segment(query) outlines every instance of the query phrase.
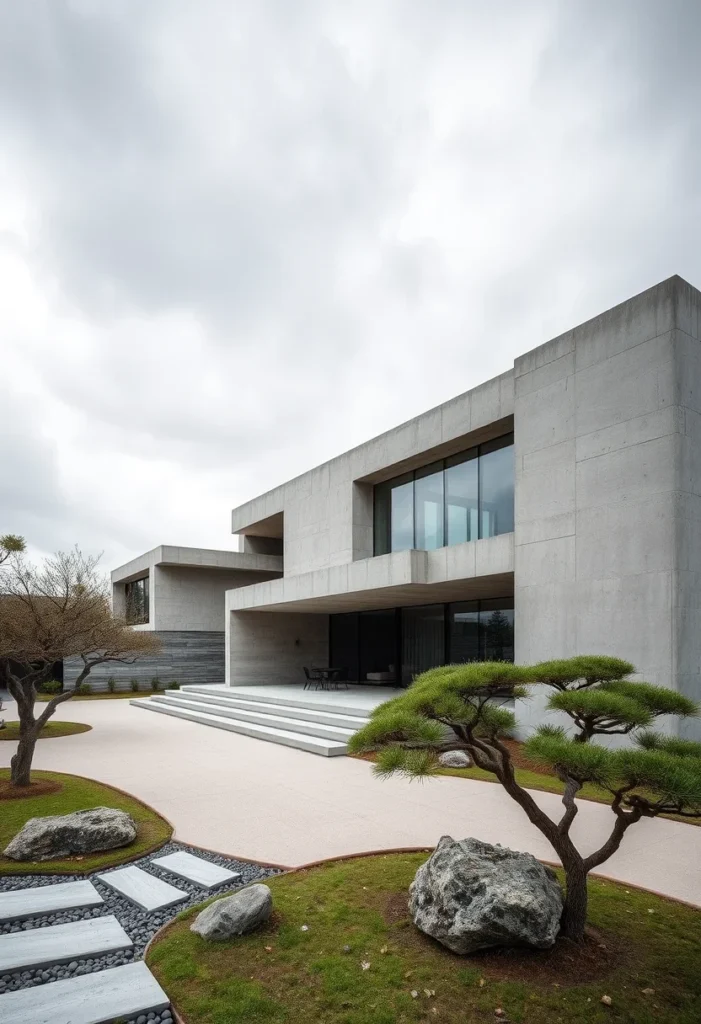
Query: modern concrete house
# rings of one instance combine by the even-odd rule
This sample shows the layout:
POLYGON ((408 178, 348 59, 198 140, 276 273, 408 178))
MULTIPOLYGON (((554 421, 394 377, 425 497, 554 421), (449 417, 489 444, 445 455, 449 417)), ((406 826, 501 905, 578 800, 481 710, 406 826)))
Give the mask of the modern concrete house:
MULTIPOLYGON (((581 653, 610 653, 632 660, 643 678, 701 699, 701 293, 676 276, 517 358, 507 372, 233 510, 231 531, 243 538, 242 558, 261 558, 260 551, 275 551, 282 572, 225 591, 225 687, 219 702, 235 696, 285 708, 281 685, 302 684, 304 666, 335 666, 360 687, 407 686, 418 672, 442 663, 489 658, 529 662, 581 653)), ((520 718, 523 732, 542 719, 542 705, 536 697, 520 718)), ((325 706, 353 705, 341 694, 324 694, 325 706)), ((120 580, 137 577, 136 568, 120 574, 120 580)))
MULTIPOLYGON (((142 689, 149 689, 152 679, 158 679, 162 685, 193 683, 221 683, 225 669, 225 593, 230 589, 281 576, 282 560, 279 555, 245 553, 161 545, 111 572, 113 611, 127 619, 135 630, 149 630, 157 634, 161 644, 161 651, 152 657, 141 658, 132 665, 109 663, 96 667, 90 674, 89 683, 94 691, 106 690, 109 677, 114 679, 116 689, 127 689, 134 678, 142 689)), ((64 662, 64 686, 70 686, 82 666, 76 658, 64 662)))

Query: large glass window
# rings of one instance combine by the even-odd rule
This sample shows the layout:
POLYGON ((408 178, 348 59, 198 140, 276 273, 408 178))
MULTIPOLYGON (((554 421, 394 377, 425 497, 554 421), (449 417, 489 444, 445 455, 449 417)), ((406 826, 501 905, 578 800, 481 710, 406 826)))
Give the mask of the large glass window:
POLYGON ((443 604, 436 605, 407 607, 402 609, 402 684, 408 686, 418 674, 445 663, 445 609, 443 604))
POLYGON ((480 649, 479 603, 475 601, 458 603, 450 605, 449 616, 449 642, 451 663, 464 663, 480 660, 480 649))
POLYGON ((479 461, 480 533, 480 537, 489 537, 513 531, 514 527, 514 460, 512 439, 500 438, 481 447, 479 461))
POLYGON ((407 479, 403 478, 395 482, 391 490, 391 551, 399 551, 414 548, 414 507, 413 480, 410 475, 407 479))
POLYGON ((445 490, 447 546, 478 539, 479 533, 478 470, 478 450, 475 448, 469 452, 447 459, 445 466, 445 490))
POLYGON ((149 623, 149 578, 145 577, 125 584, 126 621, 132 625, 149 623))
POLYGON ((513 599, 508 599, 456 603, 449 605, 449 650, 451 663, 460 663, 474 661, 514 661, 514 616, 513 599))
POLYGON ((442 463, 437 463, 416 472, 414 484, 415 518, 415 540, 412 546, 424 550, 432 550, 444 546, 444 476, 442 463))
POLYGON ((374 551, 376 555, 413 548, 428 550, 510 532, 514 530, 514 476, 513 435, 506 435, 493 441, 378 485, 374 489, 374 551))
POLYGON ((346 678, 366 683, 409 686, 417 675, 431 668, 445 664, 488 660, 514 661, 514 604, 512 596, 502 599, 416 606, 349 613, 331 614, 330 619, 330 665, 343 670, 346 678))

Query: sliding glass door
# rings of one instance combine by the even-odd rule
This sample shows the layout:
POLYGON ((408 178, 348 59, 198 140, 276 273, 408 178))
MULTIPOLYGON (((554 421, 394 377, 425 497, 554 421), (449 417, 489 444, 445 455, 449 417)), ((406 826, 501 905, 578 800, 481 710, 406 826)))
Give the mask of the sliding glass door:
POLYGON ((402 684, 407 687, 418 674, 445 663, 445 605, 435 605, 402 608, 401 628, 402 634, 402 684))

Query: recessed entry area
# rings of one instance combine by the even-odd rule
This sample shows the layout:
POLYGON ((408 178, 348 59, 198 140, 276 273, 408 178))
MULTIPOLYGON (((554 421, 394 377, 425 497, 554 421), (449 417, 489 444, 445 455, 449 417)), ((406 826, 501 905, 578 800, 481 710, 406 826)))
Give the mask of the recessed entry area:
POLYGON ((514 661, 514 605, 513 596, 488 600, 432 604, 335 614, 329 615, 329 642, 330 664, 343 670, 348 681, 387 686, 408 686, 417 675, 431 668, 445 664, 487 660, 514 661))

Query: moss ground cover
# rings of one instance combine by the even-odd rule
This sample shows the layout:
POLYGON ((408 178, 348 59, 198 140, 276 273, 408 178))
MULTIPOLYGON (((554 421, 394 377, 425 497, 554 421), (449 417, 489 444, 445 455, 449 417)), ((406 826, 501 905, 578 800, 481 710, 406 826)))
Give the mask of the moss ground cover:
POLYGON ((186 912, 171 925, 149 951, 147 961, 188 1024, 287 1024, 409 1024, 432 1021, 454 1024, 505 1019, 515 1024, 599 1024, 614 1021, 630 1024, 696 1024, 701 1018, 701 911, 605 881, 591 880, 590 918, 593 931, 582 947, 561 939, 552 951, 537 954, 521 950, 457 957, 417 931, 408 918, 407 888, 426 854, 387 854, 341 862, 269 879, 276 910, 266 930, 222 943, 206 943, 188 929, 196 910, 186 912))
MULTIPOLYGON (((137 823, 138 833, 135 842, 128 847, 99 853, 40 862, 16 862, 0 855, 0 875, 33 873, 52 874, 87 873, 127 861, 156 849, 171 837, 172 828, 162 817, 135 798, 122 793, 108 785, 76 776, 46 771, 32 771, 32 777, 40 791, 47 782, 61 787, 50 792, 31 793, 23 797, 0 800, 0 850, 4 849, 11 839, 31 817, 58 815, 98 806, 107 806, 127 811, 137 823)), ((6 788, 9 778, 9 769, 0 769, 0 790, 6 788)))
MULTIPOLYGON (((77 734, 89 731, 93 727, 88 724, 59 721, 49 721, 43 728, 39 736, 39 739, 60 737, 77 734)), ((19 722, 16 721, 6 722, 4 729, 0 729, 0 741, 5 740, 18 740, 19 736, 19 722)))

